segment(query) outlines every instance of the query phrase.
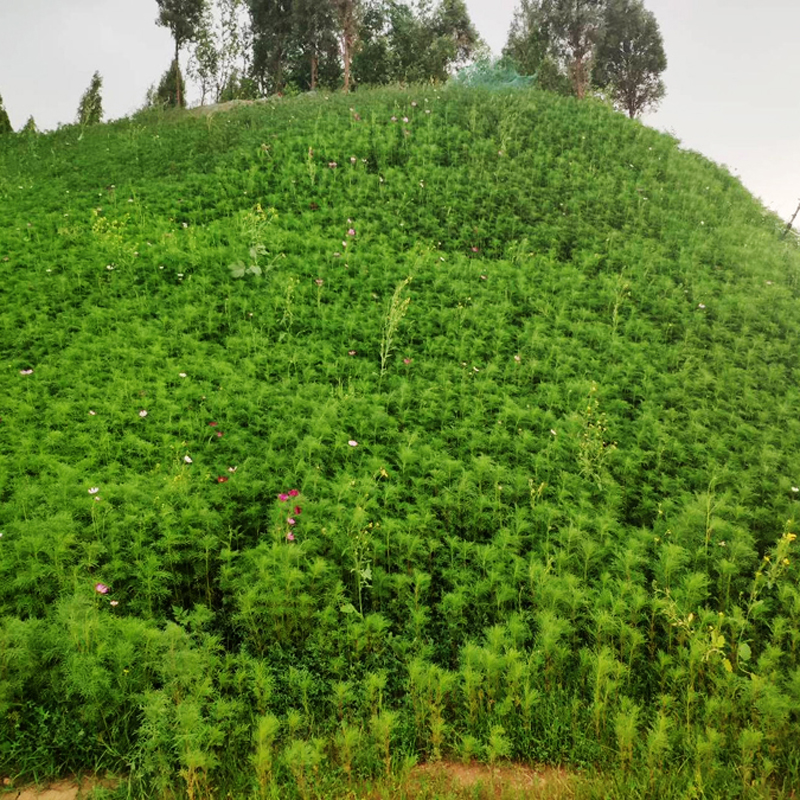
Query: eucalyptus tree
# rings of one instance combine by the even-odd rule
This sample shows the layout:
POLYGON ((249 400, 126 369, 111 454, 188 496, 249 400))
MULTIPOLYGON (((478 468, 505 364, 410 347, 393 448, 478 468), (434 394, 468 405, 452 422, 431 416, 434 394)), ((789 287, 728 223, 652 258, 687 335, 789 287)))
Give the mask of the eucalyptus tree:
POLYGON ((180 50, 185 44, 194 41, 202 24, 207 0, 156 0, 159 7, 159 14, 156 21, 159 26, 168 27, 172 34, 175 45, 174 63, 177 67, 174 87, 176 92, 175 106, 185 106, 185 100, 182 96, 182 80, 180 75, 179 62, 180 50))
POLYGON ((253 60, 252 70, 261 90, 265 93, 282 93, 286 83, 286 74, 290 58, 294 37, 294 4, 293 0, 247 0, 251 20, 253 60))
POLYGON ((616 105, 634 118, 646 109, 657 105, 666 92, 661 76, 667 66, 667 60, 658 23, 653 13, 645 9, 641 0, 606 0, 602 34, 597 48, 593 81, 597 85, 608 89, 616 105))

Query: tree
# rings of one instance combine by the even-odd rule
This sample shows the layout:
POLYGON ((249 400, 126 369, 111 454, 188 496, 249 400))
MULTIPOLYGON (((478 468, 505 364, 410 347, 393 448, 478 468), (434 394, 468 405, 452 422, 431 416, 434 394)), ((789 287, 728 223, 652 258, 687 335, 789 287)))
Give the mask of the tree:
MULTIPOLYGON (((156 0, 159 7, 158 25, 169 28, 175 42, 175 51, 174 64, 179 65, 180 50, 185 44, 194 40, 202 23, 207 0, 156 0)), ((175 71, 176 82, 174 87, 176 94, 174 106, 185 107, 185 100, 182 95, 183 89, 179 66, 175 71)))
MULTIPOLYGON (((531 66, 555 68, 556 73, 568 79, 572 91, 579 99, 585 96, 590 86, 593 60, 596 45, 601 33, 605 0, 522 0, 521 6, 517 9, 505 53, 516 61, 520 54, 531 66)), ((524 70, 526 65, 517 61, 524 70)))
POLYGON ((93 75, 89 86, 84 93, 81 98, 77 112, 78 122, 81 126, 92 125, 99 123, 103 115, 101 92, 102 84, 102 78, 97 70, 93 75))
POLYGON ((253 38, 253 73, 263 92, 282 94, 285 87, 287 63, 292 45, 294 20, 292 0, 248 0, 253 38))
POLYGON ((544 11, 540 0, 522 0, 521 4, 515 11, 506 45, 503 51, 503 57, 510 60, 522 75, 535 76, 538 87, 564 94, 569 93, 570 85, 551 45, 550 36, 544 11))
POLYGON ((31 114, 25 124, 21 130, 21 133, 27 135, 38 134, 38 129, 33 116, 31 114))
POLYGON ((386 0, 382 3, 373 3, 364 13, 359 34, 359 50, 354 59, 354 70, 360 80, 370 83, 439 81, 447 81, 454 67, 467 61, 482 43, 470 19, 463 0, 441 0, 435 7, 421 2, 415 7, 393 0, 386 0))
POLYGON ((341 41, 344 77, 344 92, 348 93, 350 89, 353 57, 358 39, 358 32, 363 11, 361 0, 331 0, 338 18, 341 41))
POLYGON ((603 18, 604 0, 545 0, 543 7, 545 14, 545 24, 549 34, 551 46, 564 65, 575 95, 580 99, 585 96, 590 86, 595 47, 601 33, 603 18))
POLYGON ((13 132, 13 131, 8 114, 4 107, 2 98, 0 95, 0 135, 1 135, 13 132))
POLYGON ((184 80, 181 74, 179 64, 177 60, 173 60, 169 68, 162 77, 152 99, 154 105, 158 105, 164 107, 185 107, 185 87, 184 80))
POLYGON ((220 102, 223 94, 241 96, 249 84, 250 64, 248 56, 250 51, 249 27, 245 12, 246 4, 243 0, 216 0, 214 8, 207 4, 195 36, 194 45, 188 67, 189 73, 201 86, 201 105, 205 103, 207 95, 211 92, 214 102, 220 102))
POLYGON ((657 105, 666 92, 661 76, 668 65, 658 24, 653 14, 644 8, 641 0, 607 0, 602 35, 597 48, 595 69, 593 79, 595 85, 608 89, 616 105, 625 111, 632 119, 647 108, 657 105))
POLYGON ((320 77, 321 66, 327 66, 330 72, 330 64, 338 59, 338 48, 335 13, 332 4, 323 0, 294 0, 293 9, 293 36, 298 49, 299 63, 294 71, 308 74, 308 89, 316 90, 320 77))

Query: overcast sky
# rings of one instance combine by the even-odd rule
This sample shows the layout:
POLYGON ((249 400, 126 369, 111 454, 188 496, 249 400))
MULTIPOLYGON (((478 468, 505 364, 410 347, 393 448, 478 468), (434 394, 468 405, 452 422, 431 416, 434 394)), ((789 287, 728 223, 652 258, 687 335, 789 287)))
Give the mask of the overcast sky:
MULTIPOLYGON (((786 219, 800 200, 800 106, 796 94, 800 79, 800 55, 796 43, 800 22, 800 4, 795 0, 644 0, 660 24, 670 65, 664 77, 668 93, 658 112, 644 117, 644 123, 677 136, 686 148, 696 150, 731 169, 752 192, 786 219)), ((0 0, 0 91, 14 127, 20 128, 30 114, 44 130, 74 120, 78 102, 96 69, 104 78, 103 101, 107 119, 126 115, 142 105, 148 87, 159 79, 171 60, 172 44, 169 31, 153 24, 158 11, 155 0, 0 0)), ((465 0, 476 27, 495 52, 501 51, 517 0, 465 0)))

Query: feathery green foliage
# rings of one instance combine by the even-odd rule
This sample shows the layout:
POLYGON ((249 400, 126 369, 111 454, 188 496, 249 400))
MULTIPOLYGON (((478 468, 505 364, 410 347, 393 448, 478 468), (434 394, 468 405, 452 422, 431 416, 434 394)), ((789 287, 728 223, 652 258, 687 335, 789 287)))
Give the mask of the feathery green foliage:
POLYGON ((96 124, 100 122, 103 115, 101 91, 102 85, 102 78, 97 70, 93 75, 89 86, 81 98, 78 109, 77 120, 79 125, 83 126, 96 124))
POLYGON ((276 100, 205 118, 145 113, 112 124, 0 140, 0 269, 9 298, 0 321, 0 771, 17 777, 109 769, 127 774, 130 796, 341 797, 370 781, 402 774, 410 759, 482 758, 496 770, 504 758, 588 770, 596 796, 788 798, 800 781, 796 750, 800 712, 800 598, 795 520, 800 500, 800 383, 797 374, 800 255, 779 224, 727 171, 603 105, 539 92, 424 88, 276 100), (229 264, 262 267, 237 279, 229 264))

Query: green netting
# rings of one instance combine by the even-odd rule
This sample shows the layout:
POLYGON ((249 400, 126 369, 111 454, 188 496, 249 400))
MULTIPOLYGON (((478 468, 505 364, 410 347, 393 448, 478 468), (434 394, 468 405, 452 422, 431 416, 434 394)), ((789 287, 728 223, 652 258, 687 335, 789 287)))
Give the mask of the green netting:
POLYGON ((479 61, 460 70, 453 80, 456 84, 473 88, 505 89, 506 88, 527 88, 535 83, 536 76, 521 76, 511 64, 502 60, 484 60, 479 61))

